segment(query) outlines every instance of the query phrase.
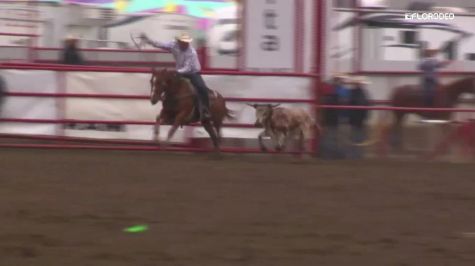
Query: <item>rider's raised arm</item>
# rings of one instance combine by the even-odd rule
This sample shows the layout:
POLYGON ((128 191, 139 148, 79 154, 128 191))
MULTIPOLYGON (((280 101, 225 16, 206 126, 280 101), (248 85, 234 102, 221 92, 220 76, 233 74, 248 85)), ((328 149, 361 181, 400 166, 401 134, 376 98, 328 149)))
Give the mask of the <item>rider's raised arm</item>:
POLYGON ((154 41, 150 39, 148 39, 147 42, 154 47, 162 49, 167 51, 171 51, 176 44, 176 41, 169 42, 165 43, 164 42, 154 41))

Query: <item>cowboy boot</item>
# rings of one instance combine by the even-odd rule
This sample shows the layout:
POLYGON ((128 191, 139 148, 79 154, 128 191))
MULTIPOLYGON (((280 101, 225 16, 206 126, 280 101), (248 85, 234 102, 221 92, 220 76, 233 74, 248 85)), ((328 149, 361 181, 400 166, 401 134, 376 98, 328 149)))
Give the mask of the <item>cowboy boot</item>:
POLYGON ((205 121, 210 119, 210 115, 208 107, 201 101, 199 101, 199 107, 200 119, 201 121, 205 121))

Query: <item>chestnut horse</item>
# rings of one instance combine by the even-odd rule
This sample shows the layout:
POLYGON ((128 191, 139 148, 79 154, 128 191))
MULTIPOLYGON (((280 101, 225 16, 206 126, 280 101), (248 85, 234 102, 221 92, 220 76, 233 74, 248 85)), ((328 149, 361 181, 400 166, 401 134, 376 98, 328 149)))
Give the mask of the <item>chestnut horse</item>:
MULTIPOLYGON (((179 126, 183 126, 200 121, 197 96, 191 84, 187 79, 180 76, 177 72, 165 69, 159 70, 153 69, 150 82, 151 88, 151 92, 150 99, 153 106, 159 101, 162 100, 162 110, 156 118, 154 130, 154 140, 159 144, 159 129, 160 125, 173 125, 168 133, 166 144, 170 141, 179 126)), ((221 136, 221 129, 224 118, 233 118, 232 112, 226 107, 224 98, 217 92, 209 90, 210 106, 210 120, 201 121, 201 123, 211 138, 216 151, 219 151, 221 136)))
MULTIPOLYGON (((466 78, 460 79, 446 85, 441 85, 437 87, 434 103, 432 108, 451 108, 456 105, 461 94, 466 93, 475 93, 475 77, 466 78)), ((423 91, 418 85, 403 85, 393 89, 394 92, 390 101, 391 106, 402 107, 424 107, 424 96, 423 91)), ((426 119, 443 120, 450 120, 452 112, 422 111, 415 111, 397 110, 393 112, 395 119, 393 126, 394 132, 396 134, 395 143, 396 147, 400 147, 402 135, 402 125, 406 116, 411 113, 416 114, 426 119)))

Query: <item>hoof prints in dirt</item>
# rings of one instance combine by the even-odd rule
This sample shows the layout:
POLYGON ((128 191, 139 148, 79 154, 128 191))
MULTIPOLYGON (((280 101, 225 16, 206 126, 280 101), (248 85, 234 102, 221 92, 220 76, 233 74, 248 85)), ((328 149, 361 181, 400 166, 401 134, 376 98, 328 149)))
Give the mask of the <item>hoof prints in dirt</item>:
POLYGON ((17 246, 4 246, 0 247, 0 257, 8 256, 13 257, 30 258, 34 258, 39 256, 38 252, 35 248, 31 247, 17 246))
POLYGON ((27 243, 36 245, 40 246, 51 247, 55 247, 60 246, 63 244, 61 242, 49 237, 43 235, 37 234, 9 234, 5 235, 0 235, 0 239, 2 240, 2 243, 7 243, 20 244, 27 243))
POLYGON ((130 261, 134 260, 130 257, 122 255, 113 254, 103 252, 105 253, 98 253, 90 256, 89 258, 95 260, 114 261, 130 261))
POLYGON ((39 257, 40 253, 37 247, 54 247, 61 246, 61 242, 52 238, 45 236, 37 234, 9 234, 5 235, 0 235, 0 239, 2 240, 2 245, 0 245, 0 257, 4 257, 11 256, 9 257, 32 258, 39 257))

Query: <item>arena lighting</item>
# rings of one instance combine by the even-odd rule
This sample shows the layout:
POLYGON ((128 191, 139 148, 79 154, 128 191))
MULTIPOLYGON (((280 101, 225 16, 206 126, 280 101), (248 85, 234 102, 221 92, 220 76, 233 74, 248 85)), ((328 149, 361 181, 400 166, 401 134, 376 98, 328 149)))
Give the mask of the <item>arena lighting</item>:
POLYGON ((359 6, 363 8, 386 8, 388 7, 387 2, 387 0, 360 0, 360 2, 359 6))

